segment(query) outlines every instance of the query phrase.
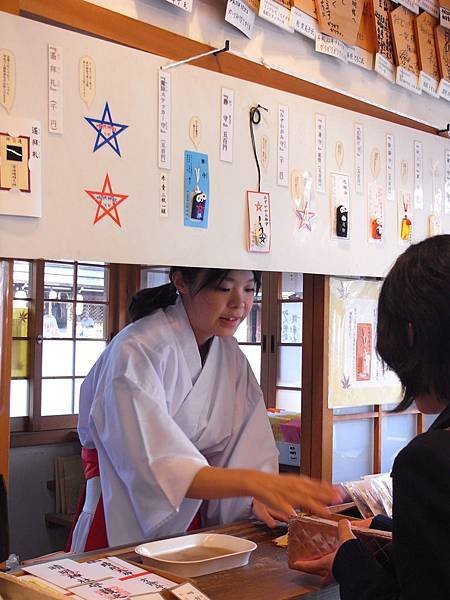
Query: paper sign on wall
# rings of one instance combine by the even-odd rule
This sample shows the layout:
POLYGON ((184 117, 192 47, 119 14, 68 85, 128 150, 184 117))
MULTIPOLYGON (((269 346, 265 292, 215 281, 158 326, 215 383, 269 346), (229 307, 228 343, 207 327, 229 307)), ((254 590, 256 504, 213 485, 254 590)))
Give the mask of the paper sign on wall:
POLYGON ((189 227, 204 228, 208 228, 208 217, 210 200, 209 193, 209 174, 208 155, 190 151, 185 151, 185 182, 184 225, 189 227))
POLYGON ((277 183, 281 186, 288 187, 289 183, 289 110, 287 106, 283 105, 278 105, 278 141, 277 164, 277 183))
POLYGON ((253 28, 255 20, 255 13, 247 4, 244 0, 228 0, 225 13, 225 20, 242 32, 249 38, 252 39, 253 28))
POLYGON ((158 165, 160 169, 171 169, 171 78, 169 73, 160 69, 158 72, 158 165))
POLYGON ((164 218, 168 218, 168 178, 167 174, 163 170, 160 174, 160 203, 159 216, 164 218))
POLYGON ((41 159, 41 124, 37 121, 26 119, 18 119, 7 117, 0 117, 0 214, 34 217, 41 217, 41 188, 42 184, 41 159))
POLYGON ((48 129, 50 133, 54 133, 63 134, 63 48, 52 44, 48 44, 48 129))
POLYGON ((393 201, 395 197, 395 137, 391 134, 386 134, 386 196, 388 201, 393 201))
POLYGON ((0 103, 6 110, 9 113, 13 105, 15 94, 16 71, 15 58, 14 54, 10 51, 6 49, 0 49, 0 103))
POLYGON ((414 207, 417 211, 423 209, 423 147, 422 142, 414 141, 414 207))
POLYGON ((80 58, 79 65, 79 88, 80 96, 83 101, 89 108, 94 98, 96 91, 96 68, 94 60, 88 56, 84 56, 80 58))
POLYGON ((444 163, 445 167, 444 176, 444 213, 449 215, 450 211, 450 150, 445 150, 444 155, 444 163))
POLYGON ((233 89, 223 88, 221 90, 221 111, 220 134, 220 159, 223 161, 232 163, 233 159, 234 108, 234 93, 233 89))
POLYGON ((355 163, 355 191, 358 193, 363 193, 364 183, 364 132, 362 124, 355 123, 354 128, 354 141, 355 163))
POLYGON ((247 191, 247 198, 249 223, 248 238, 248 252, 269 252, 271 244, 271 226, 270 203, 270 198, 269 193, 261 192, 247 191))
POLYGON ((315 130, 316 178, 316 191, 320 193, 326 193, 326 115, 316 114, 315 119, 315 130))

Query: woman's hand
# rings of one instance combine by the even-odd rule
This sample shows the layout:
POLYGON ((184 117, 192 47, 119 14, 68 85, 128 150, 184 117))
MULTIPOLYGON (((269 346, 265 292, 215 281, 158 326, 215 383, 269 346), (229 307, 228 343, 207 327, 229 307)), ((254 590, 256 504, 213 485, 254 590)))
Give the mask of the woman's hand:
MULTIPOLYGON (((275 528, 277 524, 276 521, 287 522, 285 516, 282 512, 269 508, 264 504, 254 498, 252 506, 252 510, 255 517, 260 521, 264 522, 271 529, 275 528)), ((292 516, 296 515, 295 510, 292 516)))
POLYGON ((343 543, 352 539, 356 539, 351 529, 351 525, 349 521, 345 519, 339 521, 338 526, 338 534, 339 544, 337 549, 333 552, 325 555, 317 559, 307 561, 305 560, 298 560, 293 567, 301 571, 321 577, 321 584, 324 586, 328 585, 334 582, 334 578, 332 574, 332 570, 334 559, 338 550, 343 543))
POLYGON ((298 508, 325 517, 330 513, 325 505, 340 502, 340 492, 329 484, 310 479, 306 477, 297 475, 277 475, 254 471, 249 471, 246 483, 253 497, 271 511, 275 511, 278 519, 286 521, 296 514, 295 509, 298 508))

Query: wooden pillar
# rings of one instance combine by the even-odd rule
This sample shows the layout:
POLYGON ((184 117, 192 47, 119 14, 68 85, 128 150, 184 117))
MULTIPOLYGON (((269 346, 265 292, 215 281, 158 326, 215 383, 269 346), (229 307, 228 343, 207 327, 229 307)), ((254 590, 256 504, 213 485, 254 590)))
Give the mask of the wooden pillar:
POLYGON ((332 411, 328 407, 328 334, 329 278, 321 275, 304 275, 304 314, 303 337, 302 394, 301 466, 301 473, 331 482, 332 478, 332 451, 333 417, 332 411))
POLYGON ((110 338, 114 337, 119 331, 129 323, 128 311, 128 307, 132 297, 140 288, 140 265, 120 264, 112 264, 111 266, 109 291, 111 304, 111 309, 110 313, 113 315, 113 321, 109 324, 110 338))
POLYGON ((4 260, 0 260, 0 472, 7 482, 8 477, 9 459, 10 425, 10 401, 11 354, 12 284, 12 261, 4 260))

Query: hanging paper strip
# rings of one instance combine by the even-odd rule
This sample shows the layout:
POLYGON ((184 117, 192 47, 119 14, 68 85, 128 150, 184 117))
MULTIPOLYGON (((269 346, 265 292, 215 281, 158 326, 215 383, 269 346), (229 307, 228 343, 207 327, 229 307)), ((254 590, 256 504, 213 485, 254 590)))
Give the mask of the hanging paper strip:
POLYGON ((450 211, 450 150, 444 150, 444 164, 445 168, 444 181, 444 213, 449 215, 450 211))
POLYGON ((278 141, 277 164, 277 184, 286 188, 289 184, 289 110, 287 106, 283 105, 279 105, 278 110, 278 141))
POLYGON ((171 81, 170 74, 165 71, 158 70, 158 134, 158 164, 159 168, 167 169, 171 169, 171 81))
POLYGON ((326 193, 326 115, 316 114, 315 119, 315 125, 316 167, 316 191, 320 193, 326 193))
POLYGON ((414 141, 414 207, 417 211, 423 209, 423 147, 422 142, 418 141, 414 141))
POLYGON ((355 122, 354 129, 354 143, 355 165, 355 191, 358 193, 363 193, 364 189, 364 132, 363 125, 355 122))
POLYGON ((63 134, 63 51, 62 47, 51 44, 48 44, 48 129, 50 133, 54 133, 63 134))
POLYGON ((221 111, 220 134, 220 160, 231 163, 233 160, 233 143, 234 121, 234 90, 226 88, 222 88, 221 93, 221 111))
POLYGON ((386 134, 386 196, 388 201, 393 201, 395 198, 395 137, 391 134, 386 134))
POLYGON ((96 91, 96 68, 94 60, 88 56, 82 56, 79 62, 79 88, 80 96, 83 101, 89 108, 94 98, 96 91))

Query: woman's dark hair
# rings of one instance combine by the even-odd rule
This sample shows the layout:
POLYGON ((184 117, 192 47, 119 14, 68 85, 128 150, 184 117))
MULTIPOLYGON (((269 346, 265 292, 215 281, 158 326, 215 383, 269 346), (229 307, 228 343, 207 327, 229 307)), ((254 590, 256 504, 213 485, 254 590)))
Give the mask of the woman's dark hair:
MULTIPOLYGON (((170 282, 159 287, 142 289, 134 295, 129 306, 129 312, 132 323, 150 314, 161 308, 164 309, 176 302, 178 293, 172 281, 174 272, 180 272, 184 281, 188 286, 191 294, 195 295, 204 288, 219 286, 227 276, 230 271, 229 269, 198 268, 194 267, 171 267, 169 276, 170 282)), ((255 293, 258 293, 261 282, 261 272, 257 271, 252 271, 255 279, 255 293)))
POLYGON ((397 374, 402 385, 403 397, 395 412, 407 409, 418 395, 433 393, 439 402, 447 405, 450 401, 450 235, 439 235, 425 240, 408 248, 397 260, 384 281, 378 303, 377 351, 383 362, 397 374))

